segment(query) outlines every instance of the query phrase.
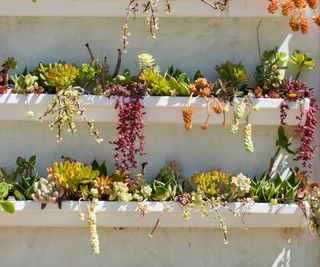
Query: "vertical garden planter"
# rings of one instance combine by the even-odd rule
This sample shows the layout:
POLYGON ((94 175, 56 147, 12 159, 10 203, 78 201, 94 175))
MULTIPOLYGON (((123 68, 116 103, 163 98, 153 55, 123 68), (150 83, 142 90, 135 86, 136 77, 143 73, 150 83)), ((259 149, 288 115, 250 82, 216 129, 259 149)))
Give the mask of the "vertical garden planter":
MULTIPOLYGON (((121 266, 163 266, 167 265, 184 266, 206 265, 215 266, 235 266, 251 264, 257 266, 277 266, 281 264, 303 266, 307 257, 311 266, 317 266, 318 260, 319 243, 312 243, 306 233, 307 225, 304 214, 298 205, 286 204, 272 205, 264 203, 229 203, 228 207, 239 214, 238 218, 224 207, 218 208, 235 238, 224 248, 218 222, 211 213, 203 219, 198 209, 192 212, 190 221, 183 220, 179 203, 148 202, 149 212, 142 218, 137 203, 99 202, 97 206, 97 224, 101 233, 101 256, 93 258, 89 255, 90 251, 83 243, 88 241, 87 233, 81 227, 88 227, 87 223, 79 220, 79 208, 87 215, 86 202, 64 201, 60 210, 57 205, 48 205, 44 210, 39 203, 28 201, 13 201, 17 211, 13 215, 2 212, 0 216, 0 235, 4 245, 1 250, 4 266, 18 266, 17 262, 22 255, 27 255, 26 262, 33 266, 63 266, 68 262, 69 266, 101 266, 107 264, 121 266), (153 239, 147 239, 147 234, 159 222, 153 239), (178 246, 181 254, 175 254, 178 246), (171 211, 166 211, 168 205, 171 211), (25 241, 27 245, 20 245, 25 241)), ((201 63, 208 75, 212 75, 216 58, 223 60, 228 58, 248 63, 252 73, 259 59, 256 50, 256 27, 260 17, 264 18, 261 30, 261 49, 268 49, 276 43, 286 52, 304 46, 319 62, 320 56, 317 45, 320 41, 318 31, 305 39, 288 34, 287 22, 278 15, 271 17, 266 10, 267 0, 229 0, 230 9, 227 13, 215 11, 192 0, 171 0, 174 13, 171 17, 161 11, 159 40, 152 42, 143 35, 145 28, 137 30, 137 26, 145 26, 145 20, 138 17, 136 22, 130 21, 133 35, 124 63, 126 67, 135 67, 134 62, 129 66, 127 62, 144 52, 155 53, 163 70, 168 59, 190 69, 201 63)), ((181 110, 189 102, 187 97, 145 97, 143 103, 145 107, 146 141, 148 167, 147 174, 153 178, 166 160, 175 160, 182 162, 184 175, 190 177, 193 171, 207 170, 216 167, 236 173, 243 171, 251 177, 260 175, 266 168, 269 159, 274 153, 277 128, 280 123, 279 113, 282 99, 253 99, 259 110, 250 116, 250 121, 253 125, 253 138, 256 145, 256 154, 247 154, 242 147, 242 134, 229 136, 229 129, 223 128, 223 116, 213 115, 208 123, 212 126, 205 132, 199 129, 206 117, 205 102, 201 100, 195 104, 193 122, 195 126, 191 132, 184 131, 181 110)), ((120 46, 120 33, 128 0, 40 0, 35 4, 27 0, 0 0, 0 27, 5 57, 17 53, 22 62, 19 71, 26 65, 31 69, 42 59, 45 63, 66 58, 75 58, 76 64, 89 58, 82 44, 91 41, 101 60, 106 52, 113 61, 111 54, 120 46)), ((1 163, 10 169, 17 155, 26 157, 37 153, 42 174, 53 160, 58 160, 62 154, 88 163, 92 158, 113 163, 113 146, 107 143, 118 136, 115 131, 118 113, 114 108, 114 99, 90 95, 82 96, 88 117, 95 120, 104 135, 105 143, 95 144, 80 122, 77 136, 57 145, 53 134, 48 133, 47 123, 40 124, 35 120, 52 100, 52 95, 22 95, 10 93, 0 95, 0 118, 2 126, 0 131, 1 163), (26 118, 27 100, 35 116, 31 119, 26 118)), ((299 109, 306 111, 310 108, 310 99, 300 102, 290 103, 287 122, 290 129, 298 124, 299 109)), ((319 84, 320 75, 311 76, 307 75, 306 80, 314 87, 319 84)), ((232 108, 226 118, 228 126, 233 122, 232 108)), ((279 164, 281 171, 285 155, 281 155, 279 164)), ((292 140, 295 146, 298 140, 292 140)))

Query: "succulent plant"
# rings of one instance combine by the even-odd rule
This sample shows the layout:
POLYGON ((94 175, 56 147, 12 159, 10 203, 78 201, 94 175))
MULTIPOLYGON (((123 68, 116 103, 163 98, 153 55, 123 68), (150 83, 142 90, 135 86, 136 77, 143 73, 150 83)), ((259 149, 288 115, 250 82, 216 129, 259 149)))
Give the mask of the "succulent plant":
POLYGON ((296 179, 296 176, 293 172, 287 180, 283 180, 278 172, 273 180, 267 180, 264 174, 261 179, 257 180, 256 178, 252 179, 251 184, 250 194, 254 201, 259 202, 265 202, 273 204, 284 203, 292 203, 296 198, 300 183, 300 180, 296 179))
POLYGON ((241 173, 236 176, 232 176, 231 179, 230 186, 231 184, 232 191, 236 199, 237 198, 241 198, 243 197, 250 192, 251 186, 250 188, 251 180, 241 173))
POLYGON ((203 172, 195 173, 192 180, 193 184, 197 186, 198 189, 203 191, 209 198, 211 197, 215 197, 219 194, 223 194, 225 189, 226 185, 228 185, 230 179, 228 178, 231 176, 229 173, 225 173, 217 169, 213 169, 213 170, 207 172, 203 172))
POLYGON ((137 62, 137 66, 140 71, 142 71, 150 69, 154 69, 156 67, 155 63, 155 59, 154 58, 151 54, 145 53, 143 54, 138 55, 137 62))
POLYGON ((116 103, 115 108, 119 110, 118 117, 119 117, 117 130, 118 132, 118 140, 110 142, 110 143, 116 146, 114 156, 116 169, 123 173, 130 172, 130 168, 136 169, 138 166, 137 155, 141 156, 145 155, 144 148, 144 126, 143 119, 145 112, 143 111, 144 107, 142 100, 145 94, 146 87, 143 83, 129 82, 128 84, 122 85, 113 85, 111 89, 112 94, 110 94, 116 98, 116 103))
POLYGON ((111 191, 109 196, 109 200, 116 200, 124 202, 128 202, 132 200, 133 198, 132 193, 129 192, 129 188, 127 184, 123 182, 114 182, 113 184, 112 191, 111 191))
POLYGON ((79 70, 75 65, 63 63, 56 63, 52 64, 44 65, 40 63, 38 68, 37 71, 40 78, 42 82, 50 88, 55 90, 57 92, 67 89, 70 87, 74 86, 75 82, 79 75, 79 70))
POLYGON ((32 200, 32 194, 34 193, 34 189, 33 184, 39 180, 40 178, 35 168, 36 160, 36 155, 32 155, 28 160, 19 156, 16 161, 17 167, 11 173, 7 172, 5 168, 0 168, 0 180, 9 184, 10 186, 10 190, 9 194, 14 196, 18 200, 32 200))
POLYGON ((150 95, 157 95, 161 96, 164 95, 170 95, 171 93, 171 89, 169 81, 162 75, 152 69, 147 69, 143 71, 142 71, 140 75, 139 74, 139 79, 147 83, 148 89, 150 95))
POLYGON ((17 76, 16 74, 13 78, 12 78, 15 84, 15 86, 14 91, 18 93, 28 94, 29 93, 40 93, 44 90, 43 89, 40 85, 39 87, 37 80, 38 80, 38 77, 33 75, 29 73, 28 73, 24 75, 22 74, 17 76))
POLYGON ((170 199, 175 199, 177 195, 181 193, 182 192, 182 188, 180 184, 178 182, 181 177, 181 165, 177 163, 174 161, 170 161, 165 164, 165 165, 160 171, 158 175, 154 178, 152 185, 153 191, 152 196, 152 200, 163 201, 170 199))
POLYGON ((247 73, 246 69, 245 68, 241 63, 235 64, 230 61, 228 61, 218 66, 214 69, 218 72, 224 82, 228 83, 229 86, 242 88, 248 82, 247 73))
POLYGON ((92 198, 94 199, 88 204, 87 205, 88 217, 88 221, 90 237, 90 243, 92 250, 93 254, 96 255, 100 254, 99 238, 97 230, 97 219, 96 214, 95 207, 97 204, 97 200, 96 198, 92 198))
POLYGON ((17 69, 17 64, 16 60, 12 57, 8 57, 1 63, 2 70, 0 70, 0 93, 2 94, 6 93, 6 92, 9 87, 9 77, 8 73, 10 69, 17 69))
POLYGON ((297 66, 298 70, 296 76, 295 75, 295 80, 298 80, 303 69, 305 68, 312 69, 316 66, 316 62, 311 58, 309 57, 307 53, 303 53, 298 50, 295 50, 292 54, 290 58, 290 61, 297 66))
POLYGON ((15 212, 15 208, 14 204, 11 201, 7 200, 3 200, 8 196, 10 189, 10 185, 4 182, 1 182, 0 185, 0 205, 4 211, 8 212, 9 213, 13 213, 15 212))
POLYGON ((52 105, 49 105, 44 113, 37 118, 41 122, 46 117, 51 115, 56 117, 55 118, 54 122, 50 123, 49 126, 52 131, 55 127, 57 130, 56 139, 58 143, 63 141, 62 129, 66 125, 68 131, 70 135, 74 135, 76 131, 76 127, 74 121, 78 115, 87 125, 89 127, 90 133, 95 139, 99 143, 103 141, 103 140, 100 136, 99 130, 94 126, 94 121, 88 119, 84 112, 85 112, 81 98, 80 100, 79 91, 75 88, 69 87, 65 89, 58 91, 56 95, 54 95, 52 101, 52 105))
POLYGON ((91 190, 95 185, 99 176, 99 170, 92 170, 92 166, 88 166, 82 163, 78 162, 72 162, 67 160, 64 162, 53 162, 51 167, 48 168, 48 174, 52 175, 59 186, 64 189, 66 197, 69 199, 78 199, 80 198, 87 199, 91 197, 91 190))
POLYGON ((64 194, 64 188, 60 187, 60 186, 56 181, 56 180, 53 176, 49 174, 47 178, 48 179, 42 178, 41 177, 39 181, 34 183, 34 189, 35 193, 33 194, 32 195, 32 199, 39 202, 44 203, 57 203, 61 199, 64 194))
POLYGON ((276 89, 280 87, 283 77, 280 73, 280 71, 286 68, 286 64, 288 60, 288 55, 284 52, 280 52, 276 46, 273 50, 264 51, 261 60, 261 64, 257 66, 255 72, 254 76, 258 87, 262 90, 256 97, 263 96, 270 94, 270 90, 276 89))

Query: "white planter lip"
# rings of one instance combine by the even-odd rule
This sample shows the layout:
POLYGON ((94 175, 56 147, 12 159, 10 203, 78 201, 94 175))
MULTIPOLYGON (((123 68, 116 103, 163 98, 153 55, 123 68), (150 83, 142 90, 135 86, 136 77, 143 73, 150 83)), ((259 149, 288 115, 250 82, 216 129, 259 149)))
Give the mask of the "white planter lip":
MULTIPOLYGON (((8 93, 0 95, 0 120, 29 120, 26 115, 27 109, 27 98, 31 109, 35 115, 31 120, 35 120, 41 114, 45 111, 47 105, 51 103, 53 95, 47 94, 42 94, 36 97, 34 94, 26 95, 12 93, 8 93)), ((187 106, 189 97, 151 96, 146 96, 143 101, 146 114, 144 118, 145 123, 149 123, 182 124, 181 108, 187 106)), ((88 118, 98 122, 110 122, 115 123, 118 119, 118 111, 114 109, 115 99, 102 96, 90 95, 80 96, 84 103, 85 111, 88 118)), ((253 99, 253 103, 259 108, 259 111, 253 112, 250 116, 250 122, 254 125, 280 125, 280 107, 283 100, 281 99, 259 98, 261 99, 253 99)), ((289 103, 288 117, 286 121, 288 125, 297 125, 298 121, 296 117, 299 113, 300 108, 308 111, 310 103, 309 98, 302 101, 289 103)), ((193 124, 199 124, 203 123, 206 117, 206 105, 205 100, 200 98, 194 105, 193 120, 193 124)), ((208 124, 213 124, 222 125, 223 121, 223 115, 212 114, 208 124)), ((231 124, 233 120, 233 116, 232 107, 226 115, 226 120, 227 124, 231 124)), ((45 120, 53 119, 49 117, 45 120)))
MULTIPOLYGON (((104 201, 99 201, 96 207, 97 219, 97 226, 104 227, 152 228, 160 217, 160 222, 159 227, 169 228, 219 228, 219 223, 211 212, 208 217, 201 217, 199 210, 192 212, 191 219, 186 222, 182 217, 182 209, 180 204, 176 202, 166 202, 165 206, 162 202, 146 202, 149 212, 143 218, 139 214, 138 202, 131 202, 127 203, 104 201), (172 211, 164 212, 165 207, 170 207, 172 211)), ((236 212, 240 212, 241 217, 237 217, 223 206, 218 209, 225 221, 228 228, 299 228, 307 226, 303 213, 298 205, 294 204, 286 204, 272 205, 265 203, 248 203, 246 204, 233 202, 228 204, 228 208, 236 212)), ((87 226, 86 222, 80 221, 79 216, 79 201, 63 201, 61 211, 56 204, 47 204, 46 208, 41 210, 41 204, 33 201, 13 201, 16 208, 15 214, 0 213, 0 226, 29 227, 80 227, 87 226)), ((86 213, 86 206, 88 202, 82 201, 80 205, 82 212, 86 213)))
MULTIPOLYGON (((51 16, 65 17, 69 16, 94 17, 123 17, 125 16, 129 1, 127 0, 54 0, 39 0, 34 4, 29 0, 0 0, 1 5, 0 16, 51 16)), ((173 11, 173 17, 225 17, 229 16, 236 17, 264 17, 271 16, 267 11, 267 2, 263 0, 229 0, 229 8, 228 12, 221 12, 213 9, 200 1, 190 0, 171 0, 171 4, 173 11)), ((170 16, 164 11, 164 1, 160 1, 159 10, 159 16, 164 17, 170 16)), ((143 16, 140 11, 136 16, 143 16)), ((277 11, 278 15, 281 13, 277 11)))

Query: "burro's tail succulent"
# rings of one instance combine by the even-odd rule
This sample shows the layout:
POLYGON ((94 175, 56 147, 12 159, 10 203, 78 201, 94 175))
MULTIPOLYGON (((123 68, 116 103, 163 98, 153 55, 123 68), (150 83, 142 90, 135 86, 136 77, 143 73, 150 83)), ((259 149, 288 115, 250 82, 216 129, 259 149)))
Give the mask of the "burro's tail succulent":
POLYGON ((64 193, 64 189, 57 184, 55 178, 51 175, 49 174, 47 178, 48 179, 42 178, 41 177, 39 181, 34 183, 34 189, 35 193, 32 196, 33 200, 36 201, 40 202, 44 204, 51 203, 59 203, 64 193))

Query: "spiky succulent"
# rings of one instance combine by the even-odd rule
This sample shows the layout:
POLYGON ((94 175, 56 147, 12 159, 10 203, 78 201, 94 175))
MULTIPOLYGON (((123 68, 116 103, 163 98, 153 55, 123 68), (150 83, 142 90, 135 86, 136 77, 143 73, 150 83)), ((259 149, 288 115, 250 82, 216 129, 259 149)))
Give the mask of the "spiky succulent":
POLYGON ((182 191, 181 185, 178 184, 178 181, 181 177, 181 165, 174 161, 170 161, 165 164, 165 165, 160 171, 156 178, 154 179, 153 184, 153 190, 152 199, 155 200, 160 201, 164 201, 170 199, 174 199, 177 195, 177 193, 181 193, 182 191))

